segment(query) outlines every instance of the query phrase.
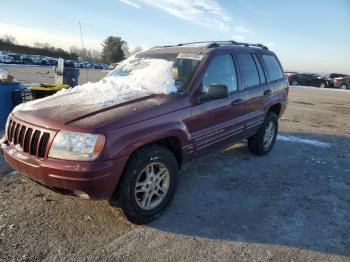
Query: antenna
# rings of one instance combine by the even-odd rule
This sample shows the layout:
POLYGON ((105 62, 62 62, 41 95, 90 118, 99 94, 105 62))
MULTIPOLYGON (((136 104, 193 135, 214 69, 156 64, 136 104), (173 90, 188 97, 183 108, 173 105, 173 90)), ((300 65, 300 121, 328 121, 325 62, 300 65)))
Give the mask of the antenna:
MULTIPOLYGON (((84 57, 86 58, 84 43, 83 39, 82 30, 81 23, 82 22, 78 21, 79 25, 81 39, 82 49, 83 59, 84 57)), ((86 70, 86 80, 88 83, 88 70, 86 70)))

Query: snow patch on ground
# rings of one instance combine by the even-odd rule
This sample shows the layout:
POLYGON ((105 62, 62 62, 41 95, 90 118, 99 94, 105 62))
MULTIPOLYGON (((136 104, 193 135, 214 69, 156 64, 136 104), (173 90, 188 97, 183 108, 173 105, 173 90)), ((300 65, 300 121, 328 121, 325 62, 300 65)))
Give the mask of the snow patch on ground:
POLYGON ((113 71, 103 79, 95 83, 90 82, 70 89, 64 89, 51 96, 42 99, 36 100, 17 106, 13 111, 36 110, 51 106, 80 105, 95 105, 108 106, 125 102, 132 99, 141 97, 152 94, 168 94, 177 91, 172 72, 173 62, 162 59, 138 59, 131 57, 123 62, 116 70, 120 70, 118 75, 113 71))
POLYGON ((350 90, 343 89, 331 88, 321 88, 309 86, 296 86, 290 85, 291 88, 305 89, 316 90, 323 91, 340 92, 348 92, 349 94, 350 90))
POLYGON ((8 176, 15 176, 20 175, 20 173, 16 171, 13 171, 9 173, 8 176))
POLYGON ((311 145, 319 147, 324 148, 330 147, 330 144, 316 140, 311 139, 307 139, 294 136, 290 135, 278 135, 277 138, 278 140, 286 142, 300 143, 305 144, 311 145))

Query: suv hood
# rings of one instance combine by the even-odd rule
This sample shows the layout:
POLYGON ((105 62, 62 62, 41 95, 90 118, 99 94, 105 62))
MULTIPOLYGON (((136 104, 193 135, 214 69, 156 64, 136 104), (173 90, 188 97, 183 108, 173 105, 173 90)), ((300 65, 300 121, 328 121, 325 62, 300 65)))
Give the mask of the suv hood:
MULTIPOLYGON (((164 106, 178 99, 184 95, 161 95, 157 94, 145 95, 141 97, 134 97, 127 101, 107 106, 99 104, 89 105, 79 104, 79 101, 74 102, 66 102, 73 99, 67 99, 65 94, 58 96, 52 96, 36 102, 28 106, 16 108, 13 112, 14 117, 26 122, 46 128, 51 129, 62 129, 71 130, 71 129, 83 131, 87 130, 91 131, 95 130, 99 130, 103 127, 108 129, 111 128, 118 128, 142 121, 176 110, 173 106, 164 106)), ((179 103, 171 103, 175 105, 179 103)))
POLYGON ((55 127, 59 129, 74 127, 74 131, 80 129, 92 131, 104 126, 104 130, 107 128, 116 128, 120 127, 144 120, 162 113, 166 113, 168 109, 156 110, 151 115, 147 116, 142 113, 149 111, 166 103, 172 98, 177 96, 172 94, 177 92, 172 71, 173 66, 173 62, 164 59, 146 58, 142 60, 131 57, 122 62, 118 71, 112 73, 101 80, 95 83, 90 82, 70 89, 63 89, 57 93, 49 97, 23 104, 15 108, 14 114, 23 120, 46 127, 55 127), (141 118, 137 119, 136 116, 142 114, 141 118), (118 120, 118 125, 114 124, 118 120))

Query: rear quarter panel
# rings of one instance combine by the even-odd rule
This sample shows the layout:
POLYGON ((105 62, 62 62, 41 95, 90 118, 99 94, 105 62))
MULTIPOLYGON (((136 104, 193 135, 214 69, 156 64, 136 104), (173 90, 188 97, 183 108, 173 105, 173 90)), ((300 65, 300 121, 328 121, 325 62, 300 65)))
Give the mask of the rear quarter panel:
POLYGON ((276 54, 270 51, 271 52, 266 52, 266 54, 274 56, 279 64, 283 74, 283 78, 277 80, 271 81, 271 78, 269 74, 269 71, 266 64, 262 58, 261 55, 265 54, 265 52, 260 54, 260 60, 262 63, 263 68, 267 76, 268 84, 267 82, 268 89, 272 90, 272 95, 268 96, 263 100, 262 108, 266 114, 270 107, 276 104, 281 104, 282 108, 281 112, 279 116, 280 117, 284 110, 285 105, 288 101, 289 85, 287 77, 285 76, 283 67, 280 60, 279 59, 276 54))

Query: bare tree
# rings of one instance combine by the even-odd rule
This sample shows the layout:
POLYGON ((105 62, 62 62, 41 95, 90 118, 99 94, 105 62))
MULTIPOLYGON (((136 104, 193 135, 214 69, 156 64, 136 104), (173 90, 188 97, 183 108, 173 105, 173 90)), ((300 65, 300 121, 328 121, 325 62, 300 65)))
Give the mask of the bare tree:
POLYGON ((85 59, 83 60, 87 59, 88 55, 88 51, 85 47, 84 49, 76 47, 77 46, 74 46, 70 47, 70 53, 74 53, 81 59, 85 59))
POLYGON ((48 43, 47 42, 45 43, 36 42, 33 44, 35 48, 49 49, 53 47, 48 43))
POLYGON ((71 46, 69 50, 71 54, 72 53, 73 55, 73 53, 79 56, 80 56, 80 49, 79 48, 75 46, 71 46))
POLYGON ((16 38, 15 37, 11 35, 6 34, 1 37, 0 37, 4 42, 13 43, 11 44, 16 44, 17 42, 16 38))
POLYGON ((101 62, 102 58, 101 53, 100 51, 94 49, 90 49, 89 52, 89 54, 91 58, 92 62, 96 63, 101 62))
POLYGON ((128 58, 131 54, 129 50, 129 47, 127 42, 124 42, 122 46, 122 49, 124 53, 125 58, 128 58))
POLYGON ((76 54, 80 59, 95 63, 97 63, 101 62, 101 52, 97 50, 93 49, 88 49, 90 50, 84 49, 82 49, 75 46, 71 46, 70 49, 70 53, 72 54, 76 54))

